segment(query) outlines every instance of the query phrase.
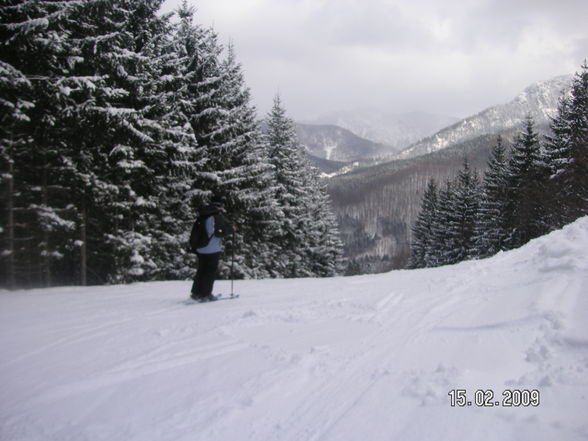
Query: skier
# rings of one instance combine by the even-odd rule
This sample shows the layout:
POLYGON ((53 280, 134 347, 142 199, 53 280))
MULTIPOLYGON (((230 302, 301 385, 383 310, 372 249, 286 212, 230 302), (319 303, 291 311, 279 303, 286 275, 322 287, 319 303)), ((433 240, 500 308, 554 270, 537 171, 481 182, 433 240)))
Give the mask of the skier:
MULTIPOLYGON (((213 287, 217 272, 222 248, 222 237, 224 237, 231 227, 224 215, 225 211, 222 199, 214 198, 211 203, 202 210, 192 229, 190 240, 192 248, 198 255, 198 267, 191 291, 191 298, 199 302, 206 301, 214 301, 218 299, 212 293, 213 287)), ((235 230, 234 225, 231 229, 235 230)))

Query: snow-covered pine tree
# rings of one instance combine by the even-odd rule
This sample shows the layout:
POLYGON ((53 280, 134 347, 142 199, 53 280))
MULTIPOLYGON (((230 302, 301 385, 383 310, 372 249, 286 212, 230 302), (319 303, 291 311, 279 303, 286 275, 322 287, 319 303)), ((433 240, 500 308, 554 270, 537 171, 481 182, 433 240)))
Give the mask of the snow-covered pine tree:
MULTIPOLYGON (((261 140, 242 74, 230 47, 225 61, 220 62, 221 47, 214 32, 191 24, 191 12, 185 2, 180 9, 180 22, 172 40, 169 18, 156 15, 162 0, 85 0, 66 2, 27 2, 14 0, 3 3, 0 10, 2 16, 0 61, 9 81, 3 83, 3 105, 11 113, 2 129, 2 156, 4 160, 3 202, 10 213, 2 227, 5 254, 10 256, 4 267, 16 283, 98 283, 185 277, 192 268, 181 247, 193 217, 190 210, 214 194, 225 197, 230 210, 242 216, 244 225, 234 245, 242 244, 240 268, 244 277, 283 276, 280 262, 295 262, 283 255, 279 238, 286 222, 283 207, 276 197, 280 191, 265 139, 261 140)), ((313 223, 299 216, 300 232, 314 231, 306 243, 305 257, 312 251, 324 256, 324 243, 337 243, 328 214, 321 213, 323 232, 305 226, 313 223)), ((327 205, 322 198, 300 186, 305 209, 327 205)), ((298 258, 294 274, 311 274, 309 259, 298 258)), ((319 265, 323 274, 331 273, 330 257, 319 265)))
POLYGON ((8 248, 12 251, 9 259, 13 280, 20 285, 50 285, 54 283, 72 283, 67 259, 74 241, 76 211, 70 200, 71 181, 73 168, 68 156, 63 154, 67 147, 64 134, 67 128, 60 123, 69 106, 69 89, 63 80, 67 75, 73 59, 72 42, 67 32, 70 14, 80 7, 80 2, 38 2, 6 1, 0 7, 2 42, 0 46, 0 57, 5 71, 18 81, 10 87, 12 93, 6 96, 17 110, 13 109, 11 125, 2 131, 2 143, 12 145, 9 161, 11 179, 7 180, 12 225, 9 229, 8 248), (26 83, 26 91, 21 88, 26 83))
POLYGON ((154 141, 146 152, 146 163, 150 168, 148 187, 146 193, 156 204, 156 209, 146 212, 145 227, 151 237, 149 253, 154 264, 153 269, 145 275, 150 279, 176 279, 192 276, 194 269, 193 256, 187 252, 188 235, 194 217, 192 207, 202 202, 205 192, 199 188, 199 182, 206 179, 205 162, 205 150, 198 145, 183 104, 189 99, 186 76, 187 71, 186 54, 177 44, 170 21, 166 17, 156 18, 150 16, 149 21, 152 25, 150 36, 146 36, 144 55, 151 60, 148 67, 141 72, 145 86, 142 91, 145 102, 143 114, 150 129, 150 136, 154 141))
POLYGON ((22 182, 15 183, 15 174, 19 166, 26 164, 26 158, 21 161, 21 155, 26 154, 29 136, 27 132, 30 119, 26 112, 34 105, 29 100, 32 94, 33 86, 23 73, 4 61, 0 61, 0 198, 0 202, 6 217, 1 219, 0 228, 0 259, 2 259, 0 267, 0 279, 4 280, 8 288, 16 288, 19 277, 17 273, 17 265, 20 256, 26 254, 22 244, 17 238, 17 225, 18 213, 22 211, 19 194, 16 189, 20 192, 26 189, 22 182))
POLYGON ((158 216, 164 205, 165 185, 163 181, 173 172, 174 158, 168 158, 165 128, 161 124, 162 104, 159 100, 159 80, 162 66, 159 62, 162 21, 156 14, 162 1, 141 0, 134 2, 112 2, 106 16, 113 22, 121 17, 119 33, 120 43, 104 53, 107 73, 112 81, 111 86, 121 88, 125 92, 105 106, 106 114, 110 116, 111 138, 106 140, 105 146, 111 159, 112 171, 108 180, 120 190, 110 208, 115 220, 106 241, 111 247, 116 265, 110 276, 112 282, 124 282, 153 279, 160 270, 163 249, 158 249, 159 253, 154 253, 154 248, 165 232, 162 223, 168 213, 158 216))
POLYGON ((571 91, 571 100, 570 111, 571 115, 570 162, 560 177, 562 182, 565 196, 569 196, 568 202, 569 210, 568 220, 572 221, 581 216, 588 214, 588 65, 585 61, 581 71, 577 73, 571 91))
POLYGON ((280 227, 279 236, 277 241, 281 250, 281 257, 276 263, 277 270, 283 277, 293 277, 310 276, 309 262, 306 258, 307 237, 308 233, 304 220, 307 213, 305 208, 308 202, 308 194, 306 186, 306 179, 301 146, 297 141, 293 123, 286 115, 285 109, 282 105, 279 96, 276 96, 271 110, 266 119, 267 129, 265 136, 266 146, 271 164, 274 166, 274 180, 277 185, 276 192, 276 198, 280 207, 284 214, 284 222, 280 227))
POLYGON ((218 37, 213 29, 206 29, 194 23, 194 16, 195 10, 185 0, 177 11, 180 21, 175 36, 177 49, 182 60, 185 85, 185 95, 181 102, 181 110, 188 118, 198 145, 202 148, 207 172, 199 184, 203 196, 210 198, 220 181, 216 171, 224 169, 222 152, 215 143, 223 114, 222 105, 222 77, 221 60, 222 48, 218 41, 218 37))
POLYGON ((438 194, 436 180, 430 179, 424 194, 421 205, 421 209, 417 217, 415 224, 412 229, 411 253, 409 265, 410 268, 423 268, 433 266, 431 259, 431 248, 433 244, 433 224, 437 215, 437 200, 438 194))
POLYGON ((545 158, 550 174, 550 179, 547 186, 549 199, 550 228, 559 228, 581 216, 588 214, 588 66, 585 61, 580 72, 576 73, 569 96, 563 96, 560 101, 558 112, 551 125, 551 133, 546 139, 544 146, 545 158))
MULTIPOLYGON (((218 172, 221 181, 217 191, 225 198, 228 217, 232 218, 238 226, 238 230, 227 244, 227 252, 236 255, 235 275, 242 277, 275 277, 281 275, 275 271, 275 263, 281 252, 275 240, 284 216, 275 198, 276 186, 273 177, 273 168, 269 162, 268 151, 264 148, 262 135, 256 120, 256 112, 250 101, 250 92, 244 81, 241 65, 237 62, 234 46, 230 43, 221 64, 222 74, 222 102, 223 116, 217 142, 223 142, 222 155, 226 161, 225 169, 218 172)), ((227 258, 224 266, 227 275, 230 263, 227 258)))
POLYGON ((545 136, 545 141, 543 144, 543 159, 549 175, 546 184, 546 190, 543 201, 543 204, 546 209, 547 219, 550 229, 555 229, 560 228, 566 224, 566 201, 562 193, 559 176, 565 168, 569 160, 570 121, 569 106, 569 96, 564 92, 559 100, 558 111, 557 115, 552 119, 550 126, 550 133, 545 136))
POLYGON ((487 169, 484 175, 478 220, 476 225, 475 250, 476 257, 487 257, 507 248, 507 242, 508 234, 505 217, 507 206, 507 165, 506 148, 503 144, 502 138, 498 136, 496 144, 491 151, 487 169))
POLYGON ((189 266, 184 263, 185 234, 192 181, 198 176, 202 160, 193 132, 177 105, 184 83, 176 52, 170 38, 171 30, 168 18, 157 15, 161 1, 92 1, 84 2, 79 14, 72 22, 71 31, 79 45, 79 55, 74 66, 79 85, 72 87, 72 96, 78 96, 84 105, 69 125, 77 138, 78 156, 85 158, 93 167, 84 167, 86 175, 78 191, 86 240, 80 240, 89 251, 87 258, 91 272, 99 277, 98 282, 144 280, 181 277, 189 274, 189 266))
POLYGON ((508 192, 506 214, 506 222, 509 233, 508 244, 509 248, 518 248, 533 238, 537 237, 546 232, 545 215, 541 202, 545 189, 546 168, 540 153, 539 139, 534 127, 534 120, 529 115, 524 122, 524 129, 519 135, 512 148, 512 153, 509 160, 507 177, 508 187, 508 192))
MULTIPOLYGON (((277 227, 281 212, 275 201, 271 170, 265 150, 260 146, 261 135, 256 122, 255 110, 250 101, 250 93, 245 85, 240 65, 237 61, 233 46, 229 45, 223 57, 223 49, 218 43, 216 34, 193 23, 194 10, 184 2, 178 11, 180 22, 176 38, 185 56, 187 88, 188 94, 184 100, 183 110, 189 118, 200 147, 205 150, 207 175, 196 184, 207 199, 213 195, 224 200, 228 218, 239 226, 235 234, 225 240, 227 255, 235 254, 234 277, 265 277, 274 275, 270 269, 275 260, 275 246, 271 239, 277 227)), ((232 266, 230 259, 225 259, 221 266, 221 275, 228 276, 232 266)))
POLYGON ((138 201, 142 207, 148 205, 148 199, 141 195, 143 180, 144 158, 140 158, 146 142, 152 141, 142 115, 145 105, 142 93, 144 87, 149 89, 150 85, 144 83, 143 73, 148 66, 147 59, 140 53, 147 45, 147 35, 152 29, 150 20, 154 18, 157 5, 153 2, 134 2, 90 0, 78 3, 78 8, 71 8, 66 27, 62 31, 73 45, 69 60, 70 66, 64 81, 70 106, 63 122, 68 148, 61 151, 62 157, 72 157, 74 177, 70 196, 78 212, 82 261, 86 261, 87 270, 92 276, 92 282, 123 281, 131 280, 144 273, 144 266, 149 266, 149 260, 139 254, 139 250, 145 253, 149 239, 140 218, 144 210, 135 208, 138 201))
POLYGON ((467 158, 466 158, 462 169, 459 173, 453 187, 452 196, 449 201, 449 212, 445 244, 445 255, 444 260, 446 264, 451 264, 463 261, 475 255, 475 238, 476 222, 478 218, 478 214, 480 197, 480 187, 477 173, 470 168, 467 158))
MULTIPOLYGON (((42 42, 53 42, 49 49, 23 58, 45 73, 32 77, 40 82, 49 76, 60 86, 52 88, 44 84, 40 90, 49 98, 35 101, 35 108, 42 110, 51 123, 49 133, 58 133, 59 144, 54 154, 61 166, 60 171, 49 174, 51 191, 48 197, 54 205, 61 203, 55 192, 58 185, 67 189, 68 207, 78 225, 75 232, 59 242, 68 249, 64 261, 80 261, 80 280, 84 283, 88 272, 92 282, 126 281, 178 276, 182 270, 181 256, 183 245, 178 233, 187 229, 178 227, 186 218, 184 198, 189 193, 198 159, 195 149, 196 143, 191 128, 176 110, 175 97, 183 85, 175 71, 173 51, 168 50, 169 23, 156 14, 161 1, 112 1, 91 0, 82 2, 27 2, 30 7, 45 5, 62 10, 50 12, 47 19, 25 23, 24 29, 39 27, 52 32, 51 39, 36 32, 42 42), (52 71, 49 63, 55 64, 60 63, 52 71)), ((72 275, 71 268, 61 264, 61 273, 72 275)), ((37 132, 42 125, 35 119, 33 124, 37 132)))
POLYGON ((449 224, 454 215, 453 209, 454 189, 454 183, 449 179, 445 184, 445 188, 439 191, 437 199, 436 210, 436 214, 433 219, 431 227, 432 239, 428 245, 428 258, 430 263, 429 267, 435 267, 445 265, 450 263, 447 257, 447 253, 450 249, 451 244, 449 240, 450 239, 449 224))
POLYGON ((330 277, 343 274, 346 268, 346 264, 343 254, 343 243, 340 237, 338 226, 327 191, 326 185, 321 179, 318 170, 312 166, 307 159, 306 166, 309 170, 308 175, 309 179, 308 184, 311 191, 310 204, 307 209, 310 215, 310 240, 309 255, 312 273, 316 276, 323 277, 330 277))
POLYGON ((334 229, 334 218, 328 214, 329 205, 326 201, 326 194, 323 186, 317 186, 317 176, 309 164, 302 145, 298 141, 292 120, 288 117, 279 97, 276 95, 273 106, 266 119, 267 129, 265 136, 265 145, 268 150, 270 161, 274 168, 274 179, 276 183, 276 196, 279 206, 285 215, 276 242, 281 250, 279 258, 276 262, 277 271, 285 277, 295 277, 325 275, 332 275, 342 252, 341 242, 336 239, 337 233, 334 229), (332 259, 332 265, 325 264, 332 259), (333 247, 328 247, 329 242, 333 247))

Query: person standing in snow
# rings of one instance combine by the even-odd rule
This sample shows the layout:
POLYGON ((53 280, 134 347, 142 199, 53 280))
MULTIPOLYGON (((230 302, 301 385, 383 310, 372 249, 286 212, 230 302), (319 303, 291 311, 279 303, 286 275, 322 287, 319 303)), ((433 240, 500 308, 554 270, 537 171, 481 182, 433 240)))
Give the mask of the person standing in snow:
POLYGON ((225 211, 222 200, 218 199, 213 199, 213 201, 201 211, 199 216, 194 224, 190 237, 190 243, 193 250, 198 256, 198 267, 191 291, 191 299, 198 301, 214 301, 218 299, 212 294, 214 282, 217 274, 220 257, 222 249, 222 238, 228 233, 231 228, 230 224, 224 216, 225 211))

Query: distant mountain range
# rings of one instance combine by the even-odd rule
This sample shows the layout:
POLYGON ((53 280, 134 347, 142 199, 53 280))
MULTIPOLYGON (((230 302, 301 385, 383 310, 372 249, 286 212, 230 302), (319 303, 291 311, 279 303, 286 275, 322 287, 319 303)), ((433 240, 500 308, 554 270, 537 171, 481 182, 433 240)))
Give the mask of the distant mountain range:
MULTIPOLYGON (((333 113, 319 118, 312 123, 296 123, 296 129, 299 140, 306 148, 311 160, 318 168, 327 173, 335 173, 341 170, 347 165, 358 162, 366 165, 385 160, 395 156, 408 146, 413 143, 456 121, 457 118, 434 115, 421 112, 415 112, 403 114, 395 114, 372 110, 358 110, 333 113)), ((354 164, 353 168, 360 164, 354 164)))
POLYGON ((296 123, 297 136, 307 150, 312 162, 324 172, 336 173, 341 171, 388 161, 392 159, 406 159, 434 152, 452 145, 482 136, 518 127, 526 115, 532 115, 537 125, 548 124, 551 117, 555 114, 561 93, 571 84, 572 76, 568 75, 533 84, 527 88, 510 102, 488 108, 475 115, 458 121, 457 118, 437 115, 421 112, 398 114, 371 109, 335 112, 316 118, 312 122, 296 123))
POLYGON ((556 114, 559 99, 563 91, 571 85, 573 76, 567 76, 560 76, 550 80, 536 83, 530 86, 508 103, 491 107, 473 116, 464 119, 448 127, 443 129, 431 136, 417 142, 399 154, 398 159, 410 158, 440 150, 449 146, 485 135, 518 127, 527 114, 532 116, 537 125, 549 124, 551 117, 556 114))
POLYGON ((329 113, 305 122, 306 124, 323 125, 334 125, 348 130, 360 137, 378 144, 389 146, 388 152, 401 150, 427 136, 431 135, 439 130, 456 122, 458 118, 421 112, 410 112, 401 114, 374 109, 356 109, 329 113))
POLYGON ((306 147, 310 155, 330 161, 346 162, 359 161, 370 159, 399 152, 388 145, 379 143, 360 137, 348 130, 334 125, 320 125, 297 123, 296 130, 299 141, 306 147))
POLYGON ((331 178, 328 183, 334 209, 338 218, 347 256, 351 264, 350 273, 362 273, 379 272, 404 267, 408 262, 411 230, 419 210, 423 193, 430 178, 434 178, 440 183, 456 175, 466 156, 472 166, 481 173, 485 169, 489 151, 495 143, 497 135, 502 135, 506 143, 512 142, 522 127, 522 122, 528 114, 536 120, 536 129, 542 134, 549 130, 550 117, 555 116, 558 102, 564 90, 571 84, 572 75, 534 84, 529 87, 509 103, 489 108, 471 117, 464 119, 413 145, 399 155, 397 159, 368 167, 356 168, 349 172, 331 178))

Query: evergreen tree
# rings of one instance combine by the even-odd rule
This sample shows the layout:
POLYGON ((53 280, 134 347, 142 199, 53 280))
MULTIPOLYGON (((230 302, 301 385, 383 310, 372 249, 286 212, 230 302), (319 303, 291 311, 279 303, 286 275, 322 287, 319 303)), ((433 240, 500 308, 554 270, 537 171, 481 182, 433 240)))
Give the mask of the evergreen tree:
POLYGON ((76 157, 85 158, 86 164, 78 164, 77 169, 84 169, 83 180, 75 197, 83 212, 86 239, 82 241, 88 249, 88 261, 92 273, 108 275, 106 281, 123 282, 135 280, 150 280, 166 269, 161 265, 179 250, 178 246, 168 247, 175 232, 168 208, 177 199, 170 197, 179 177, 187 171, 185 154, 194 144, 189 135, 170 115, 170 101, 165 94, 169 77, 164 55, 169 24, 156 13, 162 1, 95 1, 84 2, 77 16, 72 17, 71 33, 78 46, 79 59, 74 68, 79 80, 72 92, 82 107, 69 122, 71 145, 76 147, 76 157))
POLYGON ((476 178, 466 163, 456 181, 447 183, 446 189, 440 192, 437 199, 436 211, 429 234, 425 203, 414 228, 414 238, 411 263, 413 267, 425 266, 425 255, 429 251, 431 266, 450 264, 471 257, 485 257, 502 250, 518 247, 552 229, 558 228, 588 213, 588 67, 585 62, 581 72, 577 74, 570 94, 561 98, 557 115, 552 121, 550 135, 546 137, 545 145, 541 146, 531 117, 526 118, 523 129, 512 147, 511 155, 508 159, 500 137, 492 151, 481 191, 476 178), (428 244, 425 239, 430 235, 432 239, 428 244))
POLYGON ((307 160, 306 165, 309 169, 309 178, 308 185, 311 190, 311 195, 310 204, 308 208, 310 216, 309 222, 310 236, 309 258, 311 263, 311 271, 313 275, 321 277, 329 277, 341 274, 345 271, 346 265, 343 255, 343 244, 341 240, 337 223, 326 188, 326 184, 321 180, 317 169, 311 166, 307 160))
POLYGON ((305 152, 296 135, 293 121, 287 117, 278 95, 274 100, 274 104, 267 118, 267 131, 265 135, 265 144, 269 154, 269 159, 274 169, 274 181, 276 185, 275 196, 284 215, 276 241, 281 250, 280 259, 276 261, 276 270, 285 277, 295 277, 321 275, 326 276, 333 275, 338 272, 341 260, 342 249, 324 187, 318 184, 318 177, 306 158, 305 152))
POLYGON ((546 192, 544 197, 543 204, 546 210, 548 217, 547 221, 551 229, 556 229, 562 227, 566 223, 565 219, 566 217, 565 200, 562 196, 562 190, 559 185, 561 181, 559 177, 565 168, 569 158, 570 121, 569 104, 569 97, 564 93, 559 102, 557 115, 552 120, 550 125, 551 133, 545 136, 543 159, 547 169, 548 177, 546 184, 546 192))
MULTIPOLYGON (((32 82, 27 127, 18 130, 29 135, 26 144, 13 157, 18 194, 25 194, 29 200, 11 202, 28 207, 19 220, 31 243, 23 245, 28 251, 26 277, 35 285, 41 271, 46 284, 86 282, 88 273, 92 282, 143 280, 160 277, 170 269, 170 259, 181 253, 181 242, 177 238, 177 225, 182 219, 180 196, 193 181, 197 159, 194 154, 195 138, 175 110, 174 96, 182 85, 174 79, 168 46, 169 23, 156 15, 160 1, 125 2, 92 0, 81 2, 17 2, 2 9, 6 42, 0 47, 2 60, 32 82), (23 192, 26 186, 40 191, 23 192)), ((173 267, 181 267, 180 262, 173 262, 173 267)))
POLYGON ((75 209, 69 199, 70 178, 73 167, 65 150, 63 116, 68 114, 69 88, 63 80, 75 59, 71 41, 68 37, 67 29, 69 16, 80 7, 79 2, 34 2, 8 1, 0 6, 1 27, 0 60, 4 71, 14 83, 10 84, 3 83, 3 107, 7 106, 10 113, 2 119, 9 124, 2 131, 3 156, 7 158, 9 179, 5 180, 5 205, 9 214, 6 243, 9 278, 14 282, 29 285, 63 283, 57 272, 73 244, 75 209))
POLYGON ((453 191, 448 202, 447 230, 445 244, 445 250, 444 263, 449 264, 456 263, 475 256, 475 239, 476 223, 478 216, 480 193, 478 176, 469 166, 467 159, 465 159, 463 168, 460 172, 453 187, 453 191))
POLYGON ((424 194, 420 212, 413 228, 413 235, 411 243, 411 255, 409 264, 410 268, 422 268, 434 266, 431 258, 433 243, 433 226, 437 213, 437 185, 434 179, 431 179, 424 194))
POLYGON ((545 215, 541 202, 545 189, 544 185, 546 173, 546 169, 540 153, 540 147, 538 137, 534 127, 534 123, 531 117, 527 117, 524 126, 524 131, 520 133, 513 147, 508 166, 508 200, 506 212, 509 235, 508 242, 509 248, 517 248, 546 232, 545 221, 545 215))
POLYGON ((429 267, 435 267, 445 265, 450 263, 447 257, 447 254, 451 246, 450 237, 449 224, 453 216, 454 183, 450 180, 445 183, 445 188, 439 191, 436 206, 436 213, 431 226, 432 239, 428 245, 428 260, 430 263, 429 267))
POLYGON ((484 178, 476 231, 476 257, 487 257, 507 248, 508 231, 506 227, 507 191, 507 164, 506 149, 499 135, 496 143, 491 152, 484 178))
POLYGON ((256 120, 255 110, 250 101, 250 93, 244 82, 241 67, 237 60, 233 46, 229 45, 225 57, 214 32, 193 24, 193 11, 185 1, 179 10, 180 22, 176 39, 186 62, 186 79, 188 96, 184 100, 184 111, 189 118, 199 144, 205 151, 207 176, 199 182, 202 192, 207 199, 212 195, 224 199, 228 215, 238 226, 237 231, 225 241, 227 255, 235 254, 235 265, 227 258, 221 266, 221 275, 228 276, 233 269, 236 277, 265 277, 282 275, 275 268, 275 263, 279 261, 280 251, 274 239, 284 216, 275 199, 276 190, 273 184, 273 171, 256 120))
POLYGON ((197 142, 203 150, 203 156, 207 173, 200 182, 202 195, 209 198, 220 181, 217 172, 226 169, 227 160, 222 149, 223 141, 219 136, 222 130, 223 106, 222 86, 223 76, 220 59, 222 52, 222 48, 219 44, 217 34, 211 29, 206 29, 193 23, 194 9, 184 1, 178 10, 180 21, 175 38, 175 42, 182 64, 184 80, 184 94, 180 102, 182 111, 188 119, 197 142))
POLYGON ((581 216, 588 214, 588 65, 584 63, 582 71, 576 74, 569 97, 565 96, 561 98, 557 116, 553 120, 551 126, 552 134, 547 137, 545 145, 545 156, 550 175, 548 190, 549 201, 548 206, 551 220, 550 224, 551 228, 559 228, 581 216))
POLYGON ((150 69, 146 71, 145 83, 151 85, 147 99, 146 114, 150 119, 155 143, 151 151, 152 157, 153 181, 151 185, 152 196, 157 202, 157 208, 148 218, 148 229, 151 233, 151 245, 150 253, 154 262, 154 270, 149 275, 150 279, 172 279, 188 277, 193 273, 193 264, 186 252, 187 237, 193 218, 192 205, 201 202, 202 194, 197 183, 205 178, 204 161, 205 153, 197 144, 194 133, 182 105, 186 97, 185 65, 182 53, 178 53, 176 43, 172 36, 172 26, 166 19, 152 20, 156 26, 145 52, 151 60, 150 69))
MULTIPOLYGON (((228 216, 236 221, 239 228, 228 243, 227 252, 237 251, 236 273, 239 277, 265 277, 272 276, 272 268, 279 252, 272 238, 276 235, 283 215, 276 202, 272 171, 267 152, 263 147, 261 133, 256 121, 256 111, 250 103, 250 93, 244 82, 241 67, 236 58, 233 46, 229 45, 225 59, 220 63, 222 83, 220 96, 222 113, 215 141, 219 147, 224 161, 222 169, 217 171, 221 182, 215 192, 225 199, 228 216)), ((228 260, 224 271, 228 273, 228 260)))
POLYGON ((308 194, 306 184, 302 147, 297 141, 293 123, 287 116, 284 108, 281 103, 279 96, 275 96, 274 104, 267 118, 267 132, 265 136, 266 148, 268 149, 269 159, 274 168, 274 180, 277 185, 275 197, 284 215, 284 220, 280 228, 278 242, 282 252, 282 258, 277 262, 277 271, 285 277, 311 276, 304 250, 307 243, 307 231, 305 227, 304 217, 308 194))
MULTIPOLYGON (((10 289, 16 287, 18 277, 17 268, 19 257, 25 254, 25 248, 16 230, 17 226, 18 213, 23 211, 23 207, 18 205, 21 200, 14 184, 18 167, 24 164, 20 158, 27 149, 29 142, 27 132, 30 120, 26 112, 33 104, 29 101, 33 88, 31 82, 19 71, 9 64, 0 60, 0 171, 0 184, 1 188, 0 199, 6 218, 2 220, 0 230, 1 243, 0 255, 3 260, 0 269, 0 273, 10 289)), ((20 191, 24 191, 24 186, 20 182, 16 184, 20 191)))
POLYGON ((237 275, 244 277, 333 275, 341 264, 340 243, 324 189, 317 175, 305 162, 304 153, 293 137, 287 144, 292 150, 283 162, 269 156, 277 151, 260 132, 240 68, 231 45, 224 56, 214 31, 193 24, 193 11, 185 1, 178 10, 179 22, 173 26, 168 16, 157 15, 162 0, 86 0, 63 2, 9 0, 0 5, 0 104, 2 123, 0 130, 0 197, 5 215, 0 232, 2 243, 2 272, 9 286, 123 282, 188 277, 195 259, 184 251, 195 209, 202 206, 212 195, 224 197, 231 217, 239 221, 239 231, 228 242, 228 251, 238 250, 237 275), (284 170, 292 168, 290 186, 285 194, 284 170), (297 238, 287 252, 282 251, 287 235, 297 238))

